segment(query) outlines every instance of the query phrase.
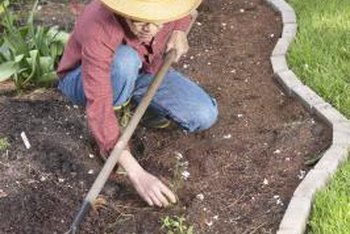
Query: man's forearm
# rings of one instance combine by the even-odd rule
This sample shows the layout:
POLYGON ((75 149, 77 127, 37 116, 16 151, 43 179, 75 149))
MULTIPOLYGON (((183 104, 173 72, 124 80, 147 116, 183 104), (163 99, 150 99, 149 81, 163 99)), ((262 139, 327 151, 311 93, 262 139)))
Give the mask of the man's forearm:
POLYGON ((131 177, 138 173, 143 169, 139 163, 137 161, 132 155, 129 150, 124 150, 120 157, 119 156, 118 162, 121 167, 123 167, 129 176, 130 177, 131 177))

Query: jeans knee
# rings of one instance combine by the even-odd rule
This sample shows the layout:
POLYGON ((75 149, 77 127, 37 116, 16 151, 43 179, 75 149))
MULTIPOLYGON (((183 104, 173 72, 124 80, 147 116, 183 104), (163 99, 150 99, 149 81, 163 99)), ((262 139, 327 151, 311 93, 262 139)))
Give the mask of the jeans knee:
POLYGON ((212 101, 213 105, 204 105, 198 106, 195 112, 194 113, 193 118, 188 126, 188 131, 191 132, 196 132, 208 129, 212 126, 214 125, 218 118, 218 109, 217 104, 215 99, 212 99, 212 101))
POLYGON ((118 78, 118 80, 123 80, 124 77, 126 79, 124 80, 129 80, 133 78, 137 78, 140 69, 142 65, 142 62, 136 50, 135 50, 129 46, 125 45, 120 45, 117 49, 115 54, 114 55, 112 65, 112 77, 114 78, 118 78))

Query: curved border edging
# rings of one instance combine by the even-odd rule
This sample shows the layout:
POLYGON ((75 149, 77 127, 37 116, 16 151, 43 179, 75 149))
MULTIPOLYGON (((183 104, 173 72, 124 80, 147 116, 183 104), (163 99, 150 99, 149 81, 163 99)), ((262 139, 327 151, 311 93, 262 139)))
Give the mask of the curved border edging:
POLYGON ((274 74, 277 81, 285 90, 289 96, 296 98, 310 113, 315 115, 325 121, 332 129, 332 144, 329 149, 325 152, 319 162, 311 169, 303 180, 295 190, 280 224, 277 234, 302 234, 305 232, 311 209, 313 199, 316 192, 327 184, 330 178, 336 171, 339 166, 347 159, 350 148, 350 121, 308 87, 302 83, 295 73, 288 68, 286 57, 287 51, 297 32, 297 24, 295 11, 288 3, 283 0, 265 0, 273 9, 281 14, 283 26, 282 35, 279 39, 274 49, 270 58, 274 74))

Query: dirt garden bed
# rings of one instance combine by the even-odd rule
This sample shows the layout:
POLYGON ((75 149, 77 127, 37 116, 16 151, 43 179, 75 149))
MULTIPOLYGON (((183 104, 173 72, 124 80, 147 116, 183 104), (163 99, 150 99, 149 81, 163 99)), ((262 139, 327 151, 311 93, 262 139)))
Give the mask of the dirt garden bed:
MULTIPOLYGON (((174 215, 186 217, 189 224, 194 226, 194 233, 275 233, 291 196, 303 175, 309 168, 304 165, 305 159, 319 154, 331 143, 331 130, 309 114, 295 101, 285 96, 274 82, 269 57, 281 31, 281 18, 261 0, 209 1, 203 3, 199 10, 199 17, 189 36, 191 50, 178 68, 196 80, 218 99, 220 111, 219 122, 211 129, 201 133, 188 135, 178 129, 158 131, 139 127, 131 144, 135 155, 147 170, 174 184, 174 175, 179 152, 188 163, 189 178, 181 183, 176 192, 180 201, 176 206, 165 209, 147 207, 141 200, 123 176, 119 176, 118 182, 109 181, 102 193, 107 202, 106 208, 91 212, 81 227, 81 233, 163 233, 159 220, 164 217, 174 215)), ((8 149, 0 152, 0 233, 63 233, 67 231, 85 195, 95 178, 101 166, 91 146, 84 110, 71 105, 55 90, 42 93, 38 92, 18 97, 3 93, 0 97, 0 137, 7 137, 10 144, 8 149), (24 130, 32 146, 28 151, 25 147, 20 135, 24 130)), ((43 21, 51 23, 57 7, 68 16, 72 13, 63 4, 68 2, 55 0, 44 6, 41 11, 43 21)), ((61 22, 59 16, 53 21, 61 22)))

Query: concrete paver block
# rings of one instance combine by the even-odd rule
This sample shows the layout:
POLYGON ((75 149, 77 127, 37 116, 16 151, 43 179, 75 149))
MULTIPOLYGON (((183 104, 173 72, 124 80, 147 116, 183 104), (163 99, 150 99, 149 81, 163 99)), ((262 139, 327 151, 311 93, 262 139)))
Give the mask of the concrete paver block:
POLYGON ((292 42, 295 37, 297 33, 297 24, 295 23, 287 23, 283 25, 282 36, 282 38, 284 38, 290 42, 292 42))
POLYGON ((290 42, 286 39, 284 38, 280 38, 276 44, 276 45, 272 53, 272 56, 283 55, 285 56, 287 54, 288 48, 290 44, 290 42))
POLYGON ((336 172, 338 167, 347 159, 350 147, 342 146, 332 145, 324 154, 314 168, 316 170, 322 171, 326 171, 331 175, 332 175, 336 172))
POLYGON ((334 127, 332 126, 336 123, 345 123, 349 121, 340 113, 333 107, 328 103, 324 103, 322 104, 318 104, 313 107, 313 110, 316 115, 327 123, 331 126, 334 127))
POLYGON ((295 230, 291 229, 281 229, 275 234, 298 234, 295 230))
POLYGON ((283 11, 281 12, 282 16, 282 20, 283 24, 294 23, 294 25, 297 21, 297 19, 294 11, 283 11))
POLYGON ((287 3, 283 0, 267 0, 267 2, 271 5, 273 9, 279 12, 286 11, 294 11, 292 7, 287 3))
POLYGON ((323 104, 324 102, 325 101, 307 86, 303 85, 301 86, 297 86, 290 88, 292 89, 292 93, 303 105, 305 107, 311 112, 313 109, 313 107, 319 104, 323 104))
POLYGON ((333 125, 333 144, 335 145, 339 145, 350 146, 350 123, 348 122, 335 122, 333 125))
POLYGON ((278 56, 274 56, 270 57, 271 62, 274 73, 276 73, 288 70, 288 67, 285 56, 280 55, 278 56))
POLYGON ((289 96, 292 95, 292 89, 303 85, 302 83, 291 70, 287 70, 285 71, 279 72, 276 74, 276 78, 278 82, 286 91, 289 96))
POLYGON ((304 234, 305 231, 308 218, 311 208, 311 202, 310 198, 298 197, 292 197, 292 198, 289 204, 286 212, 281 222, 280 226, 280 230, 292 230, 295 232, 292 234, 304 234))
POLYGON ((313 169, 314 170, 309 171, 305 178, 303 180, 299 185, 295 191, 293 195, 293 196, 297 197, 301 197, 310 199, 310 201, 312 200, 316 192, 317 191, 325 186, 329 179, 329 172, 321 170, 317 170, 313 169))

